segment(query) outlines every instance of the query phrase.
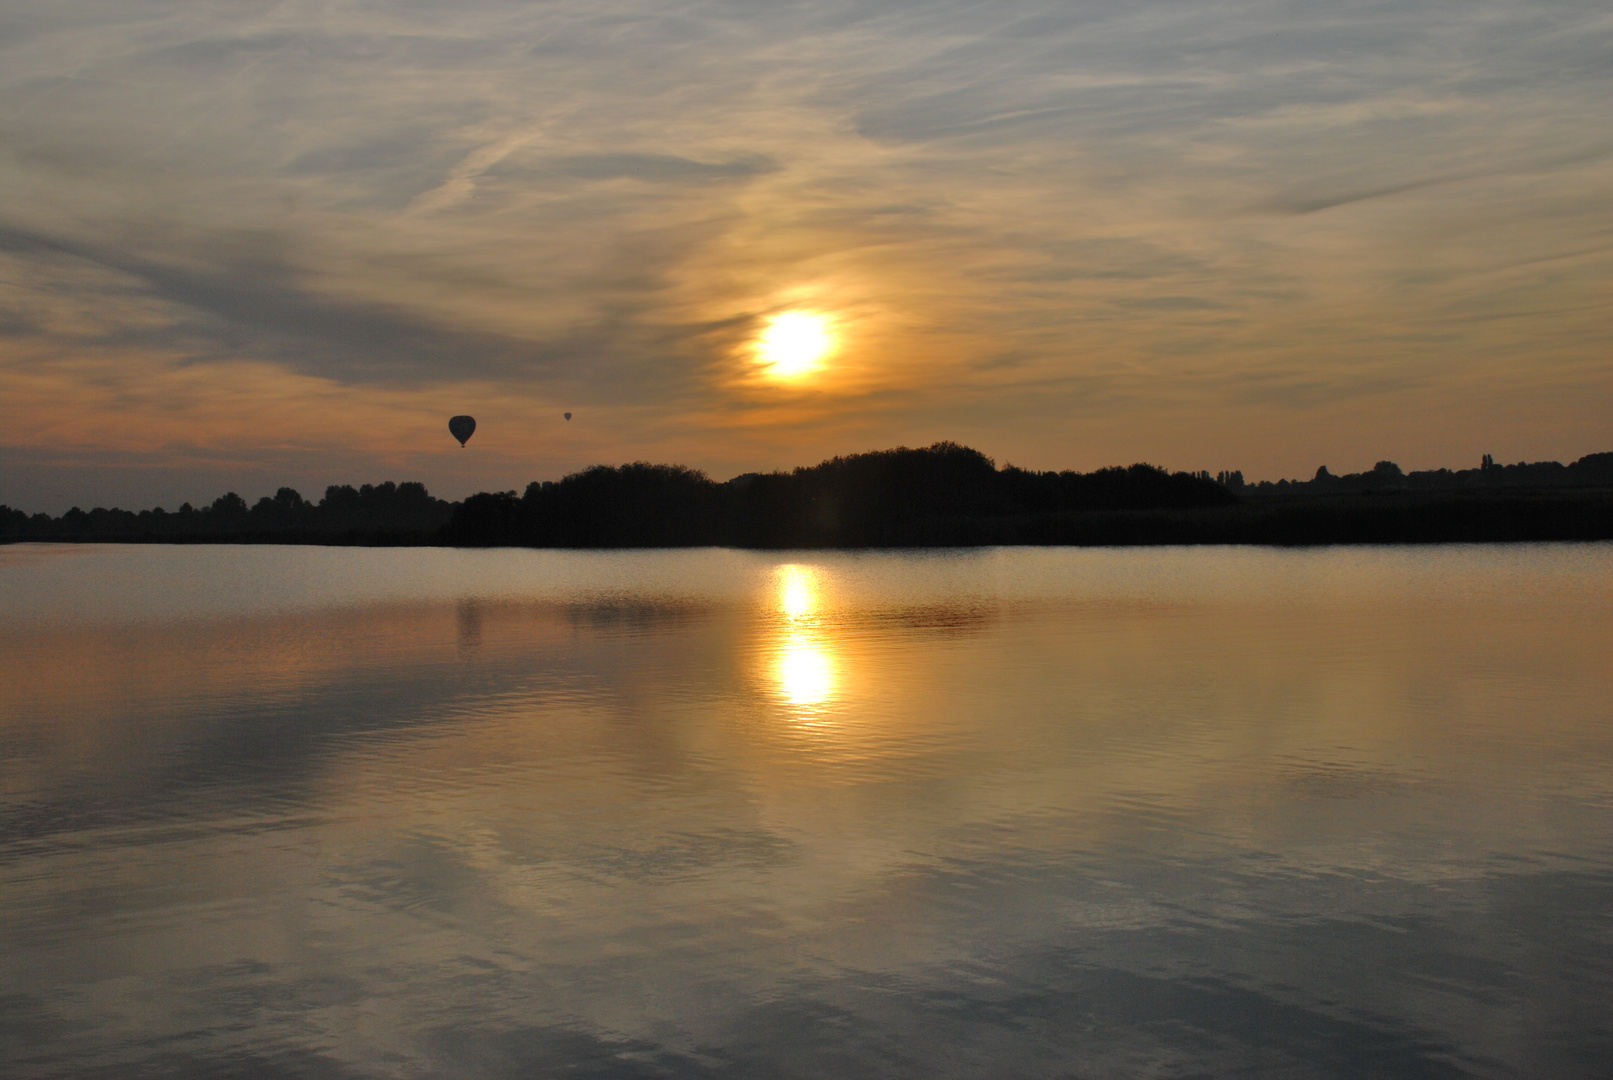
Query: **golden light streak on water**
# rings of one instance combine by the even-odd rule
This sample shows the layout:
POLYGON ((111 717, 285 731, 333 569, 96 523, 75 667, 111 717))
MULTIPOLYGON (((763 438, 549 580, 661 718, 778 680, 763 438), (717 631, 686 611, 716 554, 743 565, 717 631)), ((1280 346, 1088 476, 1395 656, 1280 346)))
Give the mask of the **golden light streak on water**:
POLYGON ((778 676, 783 695, 790 704, 800 706, 815 706, 823 704, 834 695, 835 679, 833 664, 829 651, 820 643, 803 637, 789 641, 780 655, 778 663, 778 676))
POLYGON ((815 571, 810 567, 791 564, 778 568, 778 609, 792 621, 802 620, 813 614, 819 608, 819 587, 815 571))
POLYGON ((774 675, 782 698, 792 706, 810 708, 822 706, 835 696, 837 684, 835 655, 819 614, 823 606, 822 590, 817 571, 809 566, 789 564, 778 567, 776 574, 776 608, 782 619, 774 650, 774 675))

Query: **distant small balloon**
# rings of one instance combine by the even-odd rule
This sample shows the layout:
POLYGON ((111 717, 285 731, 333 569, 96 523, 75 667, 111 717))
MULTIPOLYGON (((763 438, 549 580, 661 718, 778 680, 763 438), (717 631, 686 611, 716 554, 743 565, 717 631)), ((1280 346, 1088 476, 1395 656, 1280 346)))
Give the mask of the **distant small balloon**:
POLYGON ((448 423, 449 431, 460 442, 462 449, 476 429, 476 422, 474 418, 468 415, 458 415, 451 418, 448 423))
POLYGON ((563 414, 565 420, 569 421, 572 417, 572 413, 568 411, 563 414))

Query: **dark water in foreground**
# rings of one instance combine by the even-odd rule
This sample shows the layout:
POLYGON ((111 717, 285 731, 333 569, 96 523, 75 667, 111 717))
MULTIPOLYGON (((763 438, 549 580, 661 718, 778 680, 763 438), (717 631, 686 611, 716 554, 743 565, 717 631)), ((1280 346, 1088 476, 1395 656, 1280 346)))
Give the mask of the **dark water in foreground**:
POLYGON ((245 548, 0 548, 0 1075, 41 1076, 529 1077, 1608 1076, 1613 1063, 1613 545, 1286 552, 1242 549, 1008 550, 936 554, 597 553, 245 548))

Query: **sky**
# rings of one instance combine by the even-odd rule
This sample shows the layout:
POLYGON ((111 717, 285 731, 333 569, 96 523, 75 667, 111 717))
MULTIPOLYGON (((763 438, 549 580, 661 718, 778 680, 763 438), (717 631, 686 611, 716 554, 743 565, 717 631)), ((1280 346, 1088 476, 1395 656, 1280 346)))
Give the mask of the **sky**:
POLYGON ((1249 0, 656 2, 652 0, 449 3, 18 0, 0 5, 0 501, 30 511, 207 501, 228 488, 253 499, 286 483, 316 498, 326 484, 418 479, 443 497, 519 487, 599 462, 673 461, 725 478, 854 452, 953 439, 1020 467, 1086 469, 1144 460, 1173 469, 1241 469, 1252 479, 1357 471, 1387 457, 1408 469, 1575 457, 1613 448, 1613 9, 1595 0, 1249 0), (812 320, 831 351, 781 379, 761 343, 779 318, 812 320), (446 430, 453 414, 475 415, 478 431, 463 450, 446 430))

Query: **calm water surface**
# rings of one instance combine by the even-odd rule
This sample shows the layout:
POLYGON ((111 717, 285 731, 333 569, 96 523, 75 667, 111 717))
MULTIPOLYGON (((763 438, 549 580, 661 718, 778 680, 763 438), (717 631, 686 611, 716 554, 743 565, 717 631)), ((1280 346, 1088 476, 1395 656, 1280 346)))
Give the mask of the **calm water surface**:
POLYGON ((1610 1076, 1613 1050, 1613 545, 1284 551, 1243 549, 1011 550, 902 554, 494 551, 22 546, 0 549, 0 1071, 7 1077, 597 1077, 1610 1076))

